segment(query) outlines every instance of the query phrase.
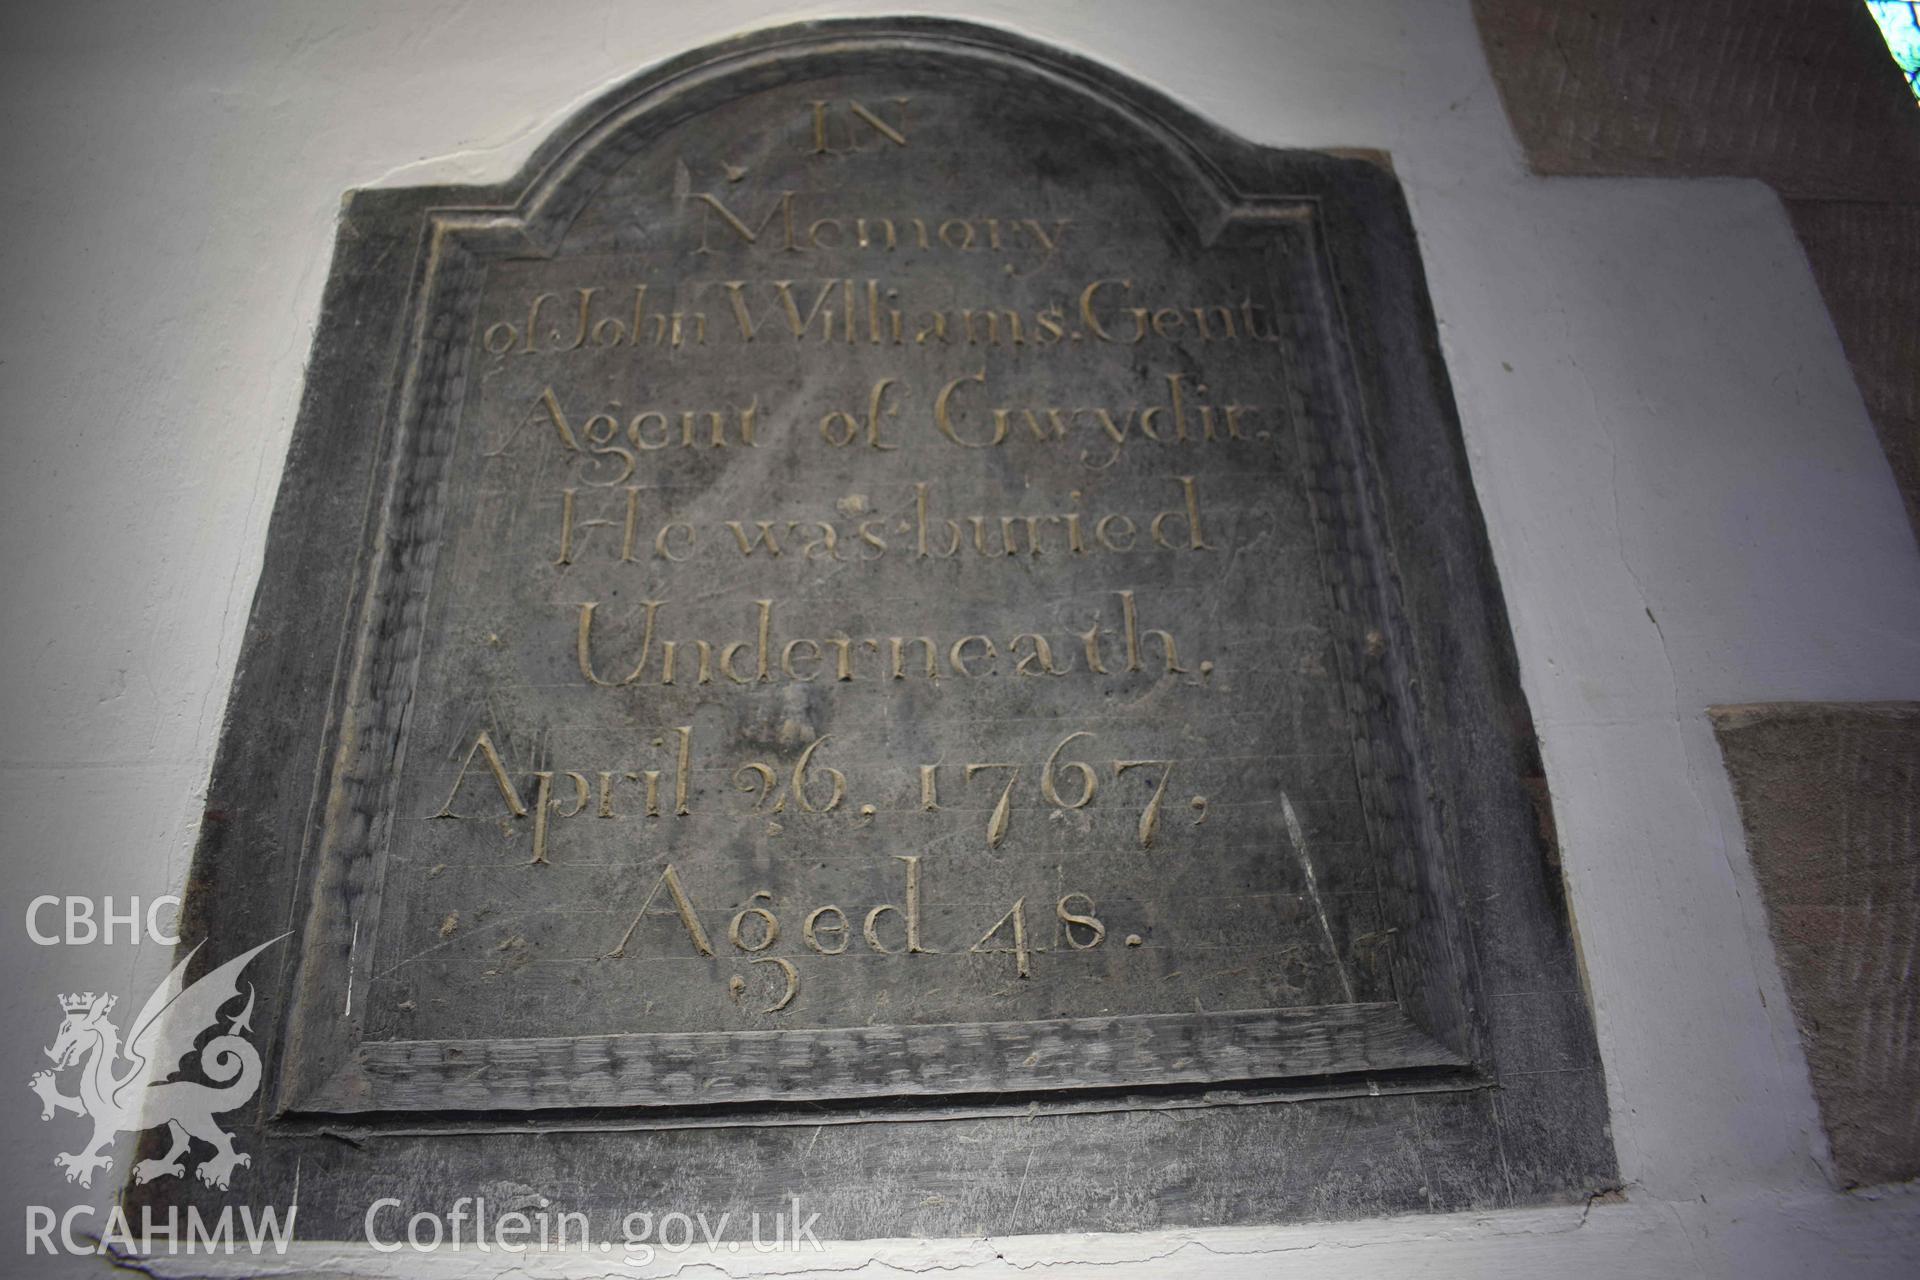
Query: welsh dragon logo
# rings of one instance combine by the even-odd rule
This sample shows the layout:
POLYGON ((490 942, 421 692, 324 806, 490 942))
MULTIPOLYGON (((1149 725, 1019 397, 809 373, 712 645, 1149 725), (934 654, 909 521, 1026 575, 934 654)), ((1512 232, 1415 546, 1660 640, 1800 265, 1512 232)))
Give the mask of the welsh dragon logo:
POLYGON ((249 984, 245 1008, 199 1050, 199 1071, 213 1084, 171 1079, 204 1032, 218 1028, 221 1008, 239 995, 239 975, 256 955, 281 938, 275 938, 229 961, 188 986, 184 974, 198 946, 174 968, 141 1008, 122 1047, 118 1028, 107 1018, 118 998, 90 992, 59 997, 65 1017, 52 1046, 44 1050, 56 1067, 33 1074, 28 1086, 41 1098, 43 1121, 64 1110, 93 1119, 93 1137, 78 1151, 54 1156, 68 1181, 88 1187, 96 1169, 112 1170, 111 1149, 117 1135, 166 1124, 172 1144, 163 1158, 138 1161, 133 1171, 137 1182, 182 1175, 193 1138, 212 1146, 215 1154, 199 1163, 196 1174, 208 1186, 226 1190, 235 1168, 250 1164, 251 1157, 234 1149, 232 1136, 213 1117, 241 1106, 253 1096, 261 1080, 260 1054, 242 1033, 249 1031, 255 996, 249 984), (81 1065, 78 1097, 59 1093, 55 1072, 81 1065))

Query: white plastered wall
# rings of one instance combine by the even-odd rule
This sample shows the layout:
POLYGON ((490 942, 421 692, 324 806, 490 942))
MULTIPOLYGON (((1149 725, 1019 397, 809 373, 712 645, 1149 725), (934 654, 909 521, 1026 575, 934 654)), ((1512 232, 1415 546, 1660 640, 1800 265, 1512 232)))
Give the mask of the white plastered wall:
POLYGON ((165 970, 160 948, 32 946, 21 917, 35 894, 156 895, 182 886, 316 318, 340 192, 354 186, 502 180, 570 109, 646 64, 768 21, 879 12, 939 13, 1003 26, 1108 62, 1257 143, 1387 149, 1410 198, 1469 450, 1544 751, 1609 1089, 1625 1202, 1562 1210, 1143 1236, 840 1245, 817 1266, 990 1274, 1077 1260, 1099 1275, 1539 1275, 1691 1276, 1904 1275, 1920 1247, 1920 1200, 1903 1189, 1845 1196, 1832 1189, 1806 1072, 1747 865, 1740 823, 1703 708, 1731 700, 1920 698, 1920 557, 1826 313, 1780 205, 1767 187, 1744 181, 1536 180, 1525 173, 1464 0, 1374 0, 784 5, 767 2, 478 4, 414 2, 13 8, 0 18, 4 240, 0 253, 0 643, 0 870, 5 1024, 18 1030, 0 1052, 0 1174, 13 1227, 0 1226, 0 1271, 11 1271, 24 1205, 76 1202, 49 1162, 77 1120, 44 1127, 24 1084, 57 1020, 56 992, 105 988, 137 996, 165 970))

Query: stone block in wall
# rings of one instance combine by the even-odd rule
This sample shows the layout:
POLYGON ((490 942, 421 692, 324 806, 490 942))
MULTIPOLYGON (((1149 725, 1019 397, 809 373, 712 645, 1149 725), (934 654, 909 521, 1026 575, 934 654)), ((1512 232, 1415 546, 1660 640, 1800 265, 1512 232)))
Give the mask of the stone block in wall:
POLYGON ((1914 970, 1920 943, 1920 703, 1891 704, 1768 704, 1714 708, 1711 714, 1741 810, 1755 872, 1838 1175, 1851 1186, 1901 1181, 1920 1175, 1920 979, 1914 970))
POLYGON ((1920 116, 1871 16, 1858 0, 1565 0, 1472 0, 1490 65, 1527 160, 1538 173, 1563 175, 1744 176, 1766 180, 1785 196, 1920 201, 1920 116))
POLYGON ((1803 245, 1904 498, 1911 523, 1920 533, 1920 206, 1855 201, 1794 199, 1786 202, 1798 237, 1803 245))

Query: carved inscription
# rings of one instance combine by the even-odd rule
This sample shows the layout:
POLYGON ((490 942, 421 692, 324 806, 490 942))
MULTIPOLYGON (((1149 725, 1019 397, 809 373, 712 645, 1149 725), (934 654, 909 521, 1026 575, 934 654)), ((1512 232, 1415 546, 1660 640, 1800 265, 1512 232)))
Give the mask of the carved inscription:
POLYGON ((1355 776, 1355 730, 1337 639, 1343 602, 1323 571, 1292 336, 1312 303, 1286 264, 1306 250, 1302 231, 1279 224, 1260 242, 1216 242, 1178 217, 1164 176, 1096 139, 1036 139, 1039 155, 1010 156, 982 97, 902 82, 884 92, 805 84, 742 99, 701 135, 730 145, 656 145, 610 175, 551 255, 490 260, 478 271, 442 541, 412 701, 370 996, 374 1039, 484 1039, 507 1007, 520 1034, 553 1036, 962 1023, 1392 1003, 1396 952, 1355 776))

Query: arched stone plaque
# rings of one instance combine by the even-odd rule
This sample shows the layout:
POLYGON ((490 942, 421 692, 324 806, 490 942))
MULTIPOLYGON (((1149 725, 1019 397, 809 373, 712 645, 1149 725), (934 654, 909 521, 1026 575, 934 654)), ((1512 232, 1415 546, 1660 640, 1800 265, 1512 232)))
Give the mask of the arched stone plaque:
POLYGON ((355 192, 349 201, 198 860, 189 926, 229 954, 286 920, 296 943, 259 1006, 271 1046, 256 1133, 275 1137, 269 1182, 304 1168, 304 1220, 351 1238, 374 1188, 411 1206, 501 1176, 595 1214, 662 1185, 808 1189, 833 1235, 963 1234, 1504 1204, 1585 1194, 1611 1175, 1602 1090, 1541 814, 1545 796, 1407 218, 1385 159, 1259 150, 1082 60, 980 29, 931 22, 815 24, 742 38, 646 72, 577 115, 503 188, 355 192), (1014 1151, 1048 1165, 1049 1195, 933 1206, 928 1189, 989 1176, 1014 1151))

